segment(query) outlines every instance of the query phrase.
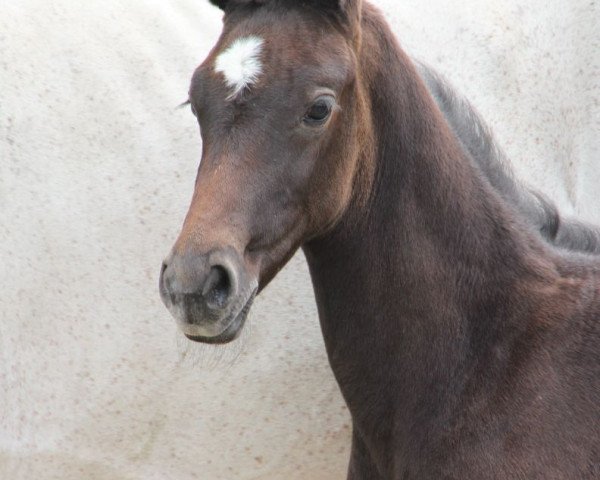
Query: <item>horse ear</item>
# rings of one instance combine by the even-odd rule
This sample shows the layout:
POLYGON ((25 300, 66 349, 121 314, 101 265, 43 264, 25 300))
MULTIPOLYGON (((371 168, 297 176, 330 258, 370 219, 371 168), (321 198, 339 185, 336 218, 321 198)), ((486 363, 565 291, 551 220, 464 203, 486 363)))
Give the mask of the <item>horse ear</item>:
POLYGON ((212 4, 223 10, 227 7, 228 1, 229 0, 209 0, 211 4, 212 4))
POLYGON ((351 24, 353 24, 360 21, 362 5, 362 0, 313 0, 313 3, 322 8, 339 16, 347 21, 351 24))
POLYGON ((235 5, 240 5, 248 4, 261 5, 266 3, 270 0, 209 0, 209 2, 224 11, 229 7, 233 7, 235 5))
POLYGON ((361 0, 330 0, 329 4, 330 3, 337 4, 337 7, 346 13, 351 13, 355 11, 360 9, 362 2, 361 0))
MULTIPOLYGON (((362 0, 313 0, 313 3, 321 7, 330 11, 334 11, 346 18, 350 20, 354 20, 360 18, 360 11, 362 7, 362 0)), ((211 4, 215 5, 222 10, 225 10, 229 4, 234 2, 236 0, 209 0, 211 4)), ((256 3, 266 3, 265 0, 253 0, 256 3)), ((250 4, 252 0, 246 2, 250 4)), ((245 2, 237 2, 241 4, 245 2)))

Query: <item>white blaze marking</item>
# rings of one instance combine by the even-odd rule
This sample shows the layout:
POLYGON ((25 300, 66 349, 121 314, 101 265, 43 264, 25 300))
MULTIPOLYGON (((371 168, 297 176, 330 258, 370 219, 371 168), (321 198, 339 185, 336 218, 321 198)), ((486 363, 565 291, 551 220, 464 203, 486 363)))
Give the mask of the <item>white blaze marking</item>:
POLYGON ((223 74, 228 86, 233 90, 228 99, 234 98, 238 95, 245 89, 255 83, 262 72, 262 65, 259 57, 261 52, 264 41, 260 38, 256 36, 248 36, 236 40, 224 51, 217 58, 215 64, 215 71, 223 74))

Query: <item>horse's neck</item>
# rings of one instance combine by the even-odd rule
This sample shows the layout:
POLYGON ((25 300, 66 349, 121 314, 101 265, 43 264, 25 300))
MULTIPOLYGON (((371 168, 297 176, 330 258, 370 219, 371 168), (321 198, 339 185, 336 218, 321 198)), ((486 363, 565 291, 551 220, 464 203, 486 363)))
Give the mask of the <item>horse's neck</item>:
POLYGON ((364 41, 376 41, 379 45, 369 47, 371 98, 377 147, 375 177, 368 208, 352 207, 331 233, 304 246, 314 285, 324 337, 332 367, 357 424, 383 441, 396 423, 405 425, 406 443, 428 436, 427 423, 443 425, 489 349, 504 345, 515 330, 509 310, 516 283, 537 275, 524 258, 532 240, 517 236, 510 214, 464 156, 405 55, 393 46, 390 32, 380 27, 365 34, 364 41), (386 417, 385 424, 374 421, 386 417))

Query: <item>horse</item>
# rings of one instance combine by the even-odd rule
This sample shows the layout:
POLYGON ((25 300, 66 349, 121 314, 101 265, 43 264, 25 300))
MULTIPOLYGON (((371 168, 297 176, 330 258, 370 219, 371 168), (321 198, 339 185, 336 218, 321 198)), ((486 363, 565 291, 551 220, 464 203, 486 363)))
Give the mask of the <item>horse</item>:
POLYGON ((600 259, 589 252, 576 228, 567 234, 581 249, 556 239, 559 233, 553 212, 534 228, 502 180, 494 185, 485 159, 476 159, 449 121, 411 59, 403 52, 378 9, 363 0, 212 0, 224 11, 223 32, 214 48, 192 76, 188 100, 200 126, 204 146, 192 200, 178 238, 160 269, 159 290, 163 301, 189 340, 214 344, 228 343, 238 337, 254 299, 300 247, 307 258, 329 362, 352 418, 352 442, 347 479, 590 479, 600 476, 600 442, 598 407, 600 403, 600 259), (549 234, 539 233, 547 222, 549 234))

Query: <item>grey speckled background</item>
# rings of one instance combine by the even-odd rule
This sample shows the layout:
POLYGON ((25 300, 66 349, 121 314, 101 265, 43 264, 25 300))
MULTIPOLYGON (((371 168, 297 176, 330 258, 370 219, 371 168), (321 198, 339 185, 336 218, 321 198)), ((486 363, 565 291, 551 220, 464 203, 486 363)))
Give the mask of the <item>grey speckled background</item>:
MULTIPOLYGON (((83 4, 66 0, 0 0, 0 373, 0 478, 13 480, 254 479, 344 479, 350 422, 324 355, 311 288, 303 258, 298 255, 257 301, 242 341, 222 349, 192 346, 181 338, 157 295, 158 266, 177 234, 190 199, 201 146, 192 114, 173 108, 186 98, 188 78, 215 40, 220 28, 220 13, 202 0, 89 0, 83 4)), ((439 68, 469 96, 493 126, 520 174, 555 198, 565 210, 600 223, 600 14, 597 2, 588 0, 382 1, 376 2, 383 8, 407 50, 439 68)))

